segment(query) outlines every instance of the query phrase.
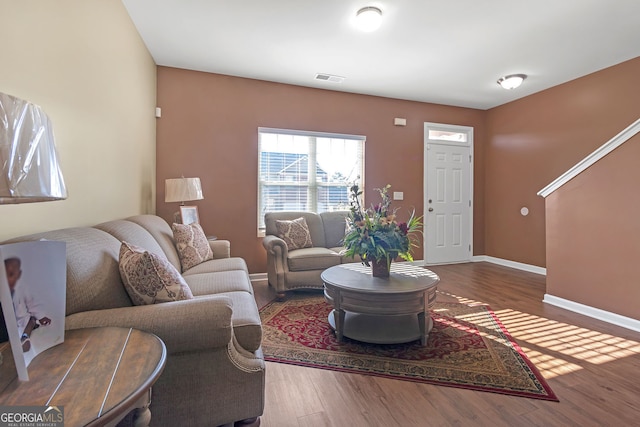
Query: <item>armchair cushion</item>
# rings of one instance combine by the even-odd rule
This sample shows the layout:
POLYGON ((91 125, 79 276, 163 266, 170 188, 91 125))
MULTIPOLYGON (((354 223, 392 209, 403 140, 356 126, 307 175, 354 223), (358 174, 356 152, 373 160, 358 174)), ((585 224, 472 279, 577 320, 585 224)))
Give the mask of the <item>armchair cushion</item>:
POLYGON ((305 248, 289 252, 288 259, 289 271, 322 270, 337 265, 341 264, 341 255, 329 249, 325 248, 314 247, 312 248, 305 248))
POLYGON ((313 245, 311 238, 310 232, 305 219, 301 217, 290 221, 288 220, 277 220, 276 225, 279 235, 287 244, 288 250, 292 250, 312 247, 313 245))
POLYGON ((213 252, 201 226, 197 223, 185 224, 181 224, 173 223, 172 229, 183 272, 205 261, 213 259, 213 252))
POLYGON ((126 291, 135 305, 143 305, 182 300, 194 298, 187 284, 175 267, 161 256, 147 251, 123 241, 121 245, 119 256, 119 268, 126 291))
POLYGON ((320 214, 324 228, 326 247, 331 248, 343 246, 343 240, 346 234, 347 222, 346 220, 348 213, 344 211, 333 211, 329 212, 324 212, 320 214))

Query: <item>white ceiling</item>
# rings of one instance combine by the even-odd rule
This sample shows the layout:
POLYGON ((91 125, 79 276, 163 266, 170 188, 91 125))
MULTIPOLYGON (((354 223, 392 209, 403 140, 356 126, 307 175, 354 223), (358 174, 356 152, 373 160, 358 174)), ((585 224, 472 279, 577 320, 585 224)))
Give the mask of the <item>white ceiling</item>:
POLYGON ((458 106, 486 109, 494 107, 613 65, 640 56, 640 0, 273 0, 122 0, 156 63, 161 65, 325 89, 458 106), (356 11, 365 6, 376 6, 383 10, 383 24, 375 33, 362 33, 351 24, 356 11), (495 83, 500 76, 521 72, 530 76, 520 88, 508 92, 495 83), (315 81, 316 72, 346 77, 343 83, 315 81))

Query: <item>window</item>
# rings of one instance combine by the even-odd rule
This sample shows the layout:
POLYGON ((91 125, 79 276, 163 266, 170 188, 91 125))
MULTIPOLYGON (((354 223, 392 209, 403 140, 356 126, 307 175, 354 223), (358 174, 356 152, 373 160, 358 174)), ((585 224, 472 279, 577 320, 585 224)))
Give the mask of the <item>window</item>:
POLYGON ((264 213, 272 211, 302 211, 321 212, 339 210, 347 210, 349 206, 349 188, 355 181, 362 182, 364 174, 364 136, 336 134, 265 128, 259 128, 258 197, 258 226, 259 236, 264 234, 264 213))
POLYGON ((466 142, 468 141, 468 131, 460 132, 450 131, 444 130, 440 130, 428 129, 428 139, 433 140, 449 141, 466 142))

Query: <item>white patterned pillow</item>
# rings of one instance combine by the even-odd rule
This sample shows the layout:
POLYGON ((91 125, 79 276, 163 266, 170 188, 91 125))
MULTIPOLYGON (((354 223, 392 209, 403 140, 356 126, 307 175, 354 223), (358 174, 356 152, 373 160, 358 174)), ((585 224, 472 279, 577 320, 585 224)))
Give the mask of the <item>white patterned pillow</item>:
POLYGON ((281 220, 276 220, 276 228, 279 234, 279 237, 285 241, 289 250, 312 247, 313 245, 311 238, 309 229, 305 219, 301 217, 291 221, 281 220))
POLYGON ((172 228, 175 241, 183 272, 205 261, 213 259, 213 252, 201 226, 197 223, 185 224, 181 224, 173 223, 172 228))
POLYGON ((144 305, 189 299, 193 298, 192 292, 183 278, 173 265, 163 257, 147 251, 141 248, 123 241, 121 245, 119 256, 119 270, 127 292, 135 305, 144 305))

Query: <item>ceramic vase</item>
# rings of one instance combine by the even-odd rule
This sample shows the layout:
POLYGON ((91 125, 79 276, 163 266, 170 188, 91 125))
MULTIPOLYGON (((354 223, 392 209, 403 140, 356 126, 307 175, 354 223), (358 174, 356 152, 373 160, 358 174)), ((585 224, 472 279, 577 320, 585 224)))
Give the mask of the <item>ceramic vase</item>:
POLYGON ((371 263, 372 273, 373 277, 389 277, 390 271, 390 264, 392 263, 387 263, 386 257, 379 260, 373 259, 372 258, 371 263))

